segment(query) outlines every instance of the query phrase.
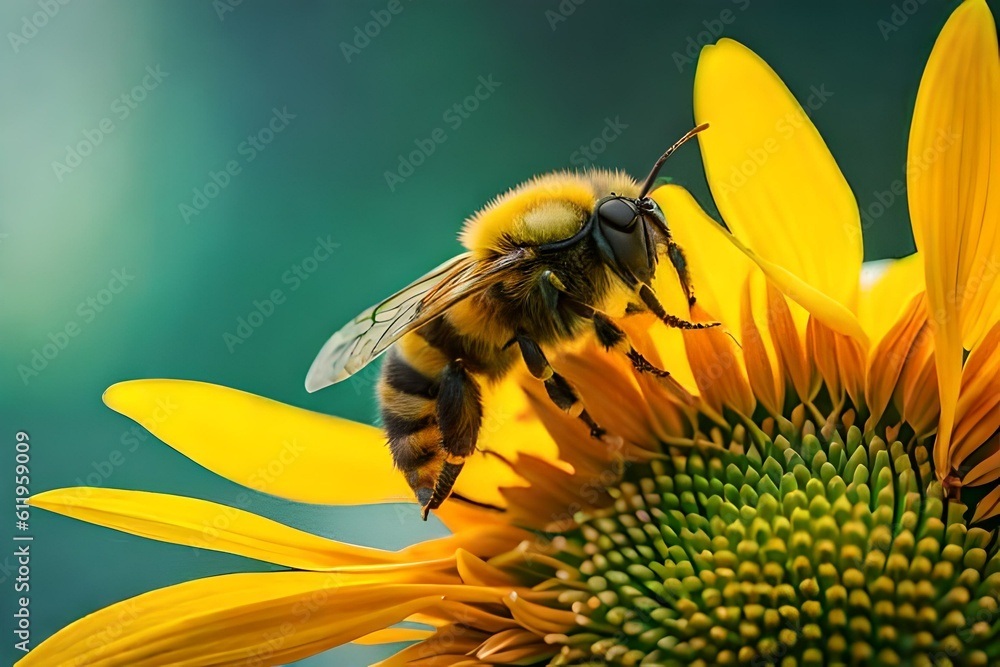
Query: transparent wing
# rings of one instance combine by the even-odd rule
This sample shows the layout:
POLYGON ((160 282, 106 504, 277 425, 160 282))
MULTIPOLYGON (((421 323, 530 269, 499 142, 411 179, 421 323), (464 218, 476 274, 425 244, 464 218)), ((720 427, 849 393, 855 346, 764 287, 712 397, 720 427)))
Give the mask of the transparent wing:
POLYGON ((476 262, 469 253, 463 253, 441 265, 382 302, 364 311, 332 336, 325 344, 312 364, 305 382, 306 391, 312 392, 341 381, 356 373, 384 352, 403 335, 439 316, 451 305, 483 288, 482 281, 476 280, 479 273, 476 262))

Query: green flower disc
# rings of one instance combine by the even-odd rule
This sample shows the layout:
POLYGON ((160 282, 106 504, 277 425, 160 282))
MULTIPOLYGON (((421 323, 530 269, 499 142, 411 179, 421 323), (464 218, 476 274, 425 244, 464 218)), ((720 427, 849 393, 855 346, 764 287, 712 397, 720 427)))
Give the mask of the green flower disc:
POLYGON ((564 645, 552 665, 620 665, 706 667, 717 665, 912 665, 917 666, 1000 665, 1000 555, 993 532, 966 525, 966 506, 946 499, 930 467, 927 449, 920 444, 908 452, 898 440, 889 445, 877 437, 865 439, 857 427, 848 428, 846 441, 835 431, 827 442, 807 423, 802 433, 779 435, 773 441, 757 430, 734 429, 734 446, 674 449, 663 460, 629 466, 622 483, 612 490, 613 506, 591 515, 577 517, 580 527, 561 535, 570 546, 558 556, 580 574, 566 579, 559 601, 578 615, 578 629, 556 639, 564 645))

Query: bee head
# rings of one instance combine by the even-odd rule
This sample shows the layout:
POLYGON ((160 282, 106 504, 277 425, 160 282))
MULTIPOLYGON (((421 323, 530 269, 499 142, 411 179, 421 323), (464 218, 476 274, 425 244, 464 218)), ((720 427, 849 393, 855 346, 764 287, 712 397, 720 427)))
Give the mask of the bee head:
POLYGON ((655 266, 655 253, 646 215, 654 215, 657 210, 655 203, 646 196, 637 199, 613 195, 598 202, 593 215, 592 233, 605 260, 616 272, 626 278, 633 277, 645 283, 651 277, 655 266))
POLYGON ((599 201, 595 207, 590 227, 592 233, 605 260, 617 273, 630 282, 636 279, 645 283, 652 277, 656 261, 655 242, 653 238, 653 225, 666 229, 666 222, 658 206, 648 195, 662 166, 673 152, 696 134, 707 128, 708 124, 701 124, 687 133, 658 159, 645 181, 638 198, 631 198, 614 194, 599 201))

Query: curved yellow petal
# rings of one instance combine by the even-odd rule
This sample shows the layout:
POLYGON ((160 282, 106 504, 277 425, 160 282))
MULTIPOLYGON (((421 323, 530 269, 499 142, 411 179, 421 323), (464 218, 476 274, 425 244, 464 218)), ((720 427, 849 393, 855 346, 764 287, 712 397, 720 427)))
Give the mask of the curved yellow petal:
POLYGON ((910 356, 918 337, 925 331, 927 319, 925 295, 917 294, 906 305, 902 315, 885 334, 881 335, 870 358, 866 378, 865 398, 870 411, 870 417, 865 431, 873 430, 883 415, 899 385, 906 363, 910 356))
POLYGON ((429 638, 435 633, 431 630, 411 628, 386 628, 388 629, 378 630, 355 640, 353 643, 364 645, 380 645, 390 643, 421 641, 429 638))
POLYGON ((935 328, 937 374, 940 384, 941 419, 935 446, 935 460, 938 476, 947 476, 951 469, 951 434, 960 384, 963 350, 985 333, 996 317, 1000 291, 996 279, 1000 264, 1000 182, 1000 137, 1000 64, 995 24, 985 0, 967 0, 955 10, 940 33, 927 64, 918 91, 908 145, 907 183, 910 213, 917 246, 924 258, 929 306, 935 328))
POLYGON ((523 382, 537 382, 525 372, 514 371, 501 382, 491 386, 484 387, 483 396, 484 412, 477 445, 479 449, 498 453, 508 458, 514 458, 519 453, 529 453, 551 461, 559 460, 558 447, 534 412, 523 389, 523 382))
POLYGON ((423 643, 412 645, 382 661, 370 665, 370 667, 489 667, 489 663, 482 662, 472 656, 477 649, 491 634, 478 629, 483 625, 472 626, 472 622, 482 623, 481 614, 478 610, 466 607, 458 612, 471 621, 460 621, 461 625, 457 624, 448 624, 438 628, 436 632, 423 643))
POLYGON ((1000 477, 1000 450, 996 450, 974 466, 971 469, 962 480, 962 486, 976 486, 986 484, 997 481, 1000 477))
MULTIPOLYGON (((151 539, 235 554, 298 569, 315 571, 367 567, 387 568, 411 564, 405 554, 346 544, 308 533, 240 509, 203 500, 159 493, 87 487, 72 487, 45 492, 30 498, 30 505, 74 518, 151 539)), ((434 569, 434 563, 423 563, 428 572, 434 569)))
POLYGON ((500 492, 500 488, 523 486, 527 484, 507 462, 516 460, 519 453, 530 453, 550 461, 557 461, 559 457, 558 446, 532 409, 520 383, 524 379, 520 373, 514 373, 502 382, 485 388, 483 398, 484 412, 476 451, 468 458, 455 486, 455 492, 467 498, 501 508, 506 507, 506 500, 500 492))
POLYGON ((104 608, 69 625, 36 647, 17 663, 18 667, 53 667, 85 664, 94 667, 130 667, 142 664, 218 665, 229 664, 283 665, 304 658, 398 623, 410 615, 437 604, 451 587, 380 584, 377 577, 337 573, 275 572, 235 574, 206 578, 156 590, 104 608))
POLYGON ((104 394, 105 404, 136 421, 161 440, 209 470, 255 490, 302 502, 348 505, 389 502, 410 502, 414 497, 402 476, 395 471, 382 434, 377 428, 293 407, 237 390, 200 382, 166 379, 126 381, 112 386, 104 394))
POLYGON ((468 535, 477 530, 504 530, 508 525, 506 512, 489 509, 463 502, 452 497, 434 511, 434 515, 443 523, 446 528, 456 535, 468 535))
MULTIPOLYGON (((698 304, 731 331, 737 333, 741 331, 739 291, 733 286, 742 286, 750 272, 755 268, 753 263, 723 236, 712 231, 721 226, 706 213, 687 190, 677 185, 665 185, 653 191, 650 196, 660 207, 670 227, 672 236, 685 252, 698 304)), ((662 261, 660 270, 671 271, 670 265, 662 261)))
MULTIPOLYGON (((834 331, 853 338, 864 347, 868 347, 868 337, 854 312, 840 302, 817 289, 778 263, 773 262, 758 254, 739 239, 720 225, 707 227, 727 240, 755 264, 780 291, 834 331)), ((858 274, 853 279, 857 280, 858 274)))
POLYGON ((807 326, 806 341, 809 359, 824 379, 833 400, 837 404, 843 397, 844 391, 852 399, 855 405, 862 405, 867 355, 867 350, 863 348, 852 338, 833 331, 816 318, 810 316, 807 326))
MULTIPOLYGON (((670 372, 672 378, 678 383, 680 390, 690 394, 698 389, 686 355, 683 336, 680 330, 667 327, 661 323, 651 313, 631 315, 618 322, 637 350, 656 366, 670 372)), ((640 389, 644 388, 642 378, 639 378, 640 389)), ((662 406, 654 403, 654 412, 662 406)), ((646 399, 653 400, 648 394, 646 399)), ((658 413, 657 417, 666 416, 658 413)), ((687 310, 687 304, 682 307, 687 310)))
POLYGON ((975 523, 987 520, 1000 515, 1000 485, 985 496, 977 505, 974 515, 970 523, 975 523))
POLYGON ((696 71, 694 101, 696 122, 711 125, 698 136, 709 185, 725 223, 757 256, 782 269, 852 314, 856 307, 859 274, 863 253, 859 211, 854 195, 808 115, 823 105, 832 94, 822 86, 811 88, 805 100, 806 112, 773 70, 755 53, 736 41, 725 39, 702 50, 696 71))
POLYGON ((784 372, 778 361, 778 355, 771 337, 763 304, 766 298, 762 292, 764 280, 760 273, 748 275, 744 283, 741 305, 742 332, 741 341, 745 366, 749 383, 755 396, 773 416, 781 414, 784 402, 785 382, 784 372), (754 303, 759 305, 754 309, 754 303))
MULTIPOLYGON (((951 457, 952 466, 960 469, 963 463, 983 448, 996 447, 993 436, 1000 427, 1000 323, 996 323, 970 353, 963 369, 954 426, 951 457)), ((969 471, 969 478, 976 472, 980 477, 984 473, 994 473, 986 467, 976 471, 969 471)))
MULTIPOLYGON (((752 416, 756 401, 749 384, 737 344, 731 339, 728 331, 714 329, 683 331, 685 347, 701 397, 720 415, 726 406, 746 416, 752 416)), ((693 321, 706 321, 710 319, 696 303, 692 308, 693 321)))
POLYGON ((933 335, 928 324, 915 337, 903 360, 903 367, 893 397, 893 401, 902 418, 911 426, 918 437, 922 437, 935 431, 938 427, 940 408, 938 382, 937 378, 933 335))
MULTIPOLYGON (((499 489, 526 486, 526 482, 512 468, 507 459, 477 451, 466 459, 464 467, 455 484, 454 493, 477 503, 482 503, 498 508, 507 508, 507 503, 499 489)), ((438 516, 440 508, 433 513, 438 516)), ((449 504, 446 500, 442 508, 449 504)))
POLYGON ((861 288, 859 303, 859 318, 873 345, 877 344, 890 330, 899 319, 914 297, 925 289, 923 258, 918 252, 897 260, 885 260, 867 263, 862 267, 861 288))
POLYGON ((775 352, 778 368, 787 376, 796 392, 800 401, 805 402, 812 400, 815 389, 813 378, 813 366, 806 357, 803 340, 801 339, 790 308, 783 294, 769 282, 766 287, 767 301, 766 313, 768 326, 775 352))

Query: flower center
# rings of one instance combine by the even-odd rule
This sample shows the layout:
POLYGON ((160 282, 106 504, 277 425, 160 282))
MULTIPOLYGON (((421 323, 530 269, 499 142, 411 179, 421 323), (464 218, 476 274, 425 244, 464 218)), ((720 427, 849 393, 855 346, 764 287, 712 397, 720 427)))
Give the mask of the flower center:
POLYGON ((578 628, 556 639, 564 645, 551 664, 672 665, 782 664, 989 665, 1000 659, 1000 560, 993 533, 965 525, 965 505, 946 499, 930 468, 927 449, 921 444, 907 451, 901 443, 863 437, 857 426, 819 438, 809 421, 802 428, 770 438, 755 428, 736 427, 730 447, 702 446, 672 452, 665 459, 629 467, 623 482, 612 490, 613 506, 579 518, 579 527, 563 535, 573 546, 557 556, 575 573, 566 580, 564 602, 577 614, 578 628))

